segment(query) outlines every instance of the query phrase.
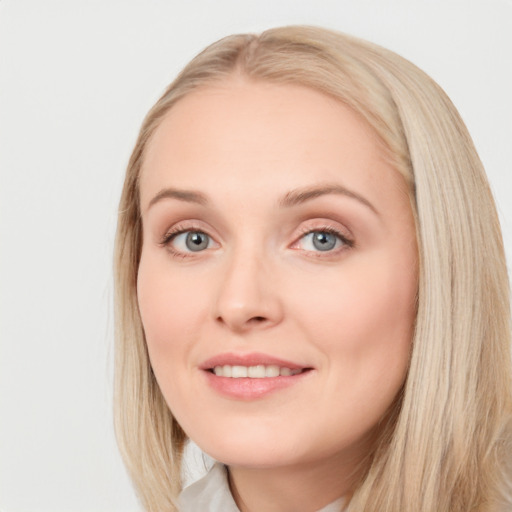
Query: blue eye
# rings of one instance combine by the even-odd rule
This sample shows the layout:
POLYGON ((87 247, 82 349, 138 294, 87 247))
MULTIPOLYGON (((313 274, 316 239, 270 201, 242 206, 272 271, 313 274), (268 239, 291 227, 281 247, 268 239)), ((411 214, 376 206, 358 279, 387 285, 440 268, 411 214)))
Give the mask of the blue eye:
POLYGON ((170 241, 176 250, 182 252, 199 252, 211 247, 211 238, 206 234, 200 231, 184 231, 173 236, 170 241))
POLYGON ((312 231, 304 235, 302 239, 303 249, 309 251, 318 251, 325 252, 339 248, 342 244, 349 245, 347 240, 339 234, 330 231, 322 230, 312 231))

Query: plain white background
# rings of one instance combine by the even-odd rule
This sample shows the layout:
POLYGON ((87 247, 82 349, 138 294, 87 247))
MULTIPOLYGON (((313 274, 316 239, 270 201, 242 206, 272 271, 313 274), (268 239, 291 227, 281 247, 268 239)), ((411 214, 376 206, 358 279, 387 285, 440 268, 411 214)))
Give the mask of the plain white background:
POLYGON ((512 255, 512 4, 511 0, 257 0, 178 1, 173 0, 0 0, 0 225, 1 229, 0 276, 0 508, 5 512, 137 511, 138 505, 118 455, 112 431, 112 303, 111 255, 116 221, 116 208, 124 171, 142 117, 182 66, 207 44, 229 33, 255 31, 283 24, 316 24, 340 30, 375 41, 409 58, 434 77, 448 93, 466 121, 487 170, 499 206, 509 259, 512 255))

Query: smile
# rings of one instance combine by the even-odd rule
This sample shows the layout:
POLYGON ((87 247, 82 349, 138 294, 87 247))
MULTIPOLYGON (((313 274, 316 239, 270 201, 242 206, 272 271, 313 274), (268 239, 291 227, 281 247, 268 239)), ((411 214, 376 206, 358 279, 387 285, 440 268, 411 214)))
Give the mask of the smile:
POLYGON ((222 396, 233 400, 250 401, 260 399, 286 388, 293 388, 312 375, 316 374, 314 367, 308 365, 303 362, 281 359, 264 353, 223 353, 210 358, 202 363, 199 367, 208 387, 222 396))
POLYGON ((275 378, 281 376, 292 376, 303 372, 306 369, 293 369, 286 367, 281 367, 277 365, 257 365, 253 366, 231 365, 218 365, 211 370, 217 377, 240 378, 252 378, 256 379, 271 378, 275 378))

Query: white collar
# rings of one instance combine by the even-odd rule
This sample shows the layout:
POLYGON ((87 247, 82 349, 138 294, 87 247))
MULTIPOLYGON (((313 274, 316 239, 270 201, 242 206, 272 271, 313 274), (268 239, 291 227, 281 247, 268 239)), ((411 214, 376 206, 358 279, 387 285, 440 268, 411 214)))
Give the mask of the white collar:
MULTIPOLYGON (((179 512, 240 512, 231 494, 229 487, 227 469, 223 464, 216 463, 204 477, 184 489, 179 496, 179 512)), ((323 508, 319 512, 341 512, 345 500, 341 498, 323 508)))

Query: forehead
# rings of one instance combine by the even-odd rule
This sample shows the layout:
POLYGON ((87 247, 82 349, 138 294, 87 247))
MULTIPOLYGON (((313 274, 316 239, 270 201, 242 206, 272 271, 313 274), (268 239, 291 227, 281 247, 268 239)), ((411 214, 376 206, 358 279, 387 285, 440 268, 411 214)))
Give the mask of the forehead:
POLYGON ((253 187, 269 187, 276 190, 303 186, 317 180, 324 181, 340 180, 343 174, 356 185, 365 188, 372 187, 386 165, 385 153, 380 142, 370 126, 354 111, 339 101, 317 91, 299 85, 252 82, 245 79, 232 79, 225 82, 196 90, 178 101, 166 115, 148 143, 141 176, 141 198, 143 206, 160 187, 171 186, 186 188, 228 186, 243 187, 248 183, 253 187))

